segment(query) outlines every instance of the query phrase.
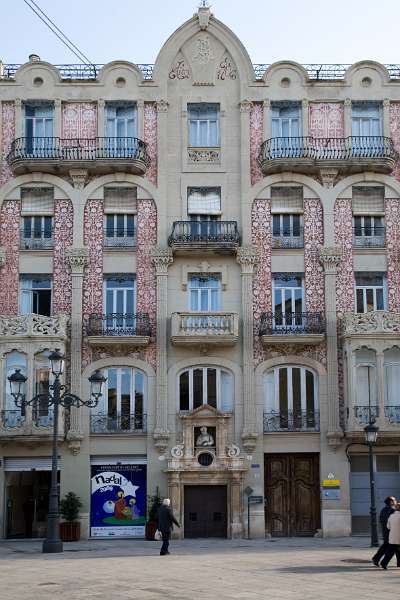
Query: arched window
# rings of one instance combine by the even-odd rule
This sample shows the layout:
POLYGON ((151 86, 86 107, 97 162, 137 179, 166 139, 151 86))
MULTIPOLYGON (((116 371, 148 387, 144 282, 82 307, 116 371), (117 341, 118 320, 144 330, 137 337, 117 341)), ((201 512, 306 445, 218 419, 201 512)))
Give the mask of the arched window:
POLYGON ((399 392, 400 370, 400 350, 398 347, 394 347, 384 352, 384 373, 385 395, 385 415, 389 420, 391 422, 400 422, 400 401, 399 392))
POLYGON ((229 372, 218 367, 209 366, 203 367, 192 367, 182 372, 179 377, 179 410, 184 411, 192 410, 207 404, 212 407, 225 412, 229 412, 233 410, 233 400, 234 396, 233 385, 233 375, 229 372))
POLYGON ((7 379, 16 369, 20 369, 21 373, 26 376, 27 374, 27 359, 26 355, 17 351, 13 351, 5 355, 5 361, 6 365, 5 372, 4 388, 5 392, 4 404, 3 421, 4 426, 9 427, 17 427, 21 425, 25 419, 25 407, 18 408, 12 395, 11 396, 9 380, 7 379))
POLYGON ((265 374, 264 381, 264 431, 284 431, 319 430, 318 396, 317 377, 311 369, 298 366, 284 366, 273 368, 265 374))
POLYGON ((145 373, 137 369, 126 367, 112 367, 101 371, 107 379, 104 391, 96 408, 92 411, 91 424, 91 432, 96 433, 102 433, 144 431, 146 426, 145 404, 147 380, 145 373))
POLYGON ((360 423, 369 423, 370 417, 374 418, 378 417, 378 400, 377 387, 376 364, 376 355, 375 351, 367 348, 362 348, 355 351, 355 364, 356 368, 355 387, 355 416, 360 423))

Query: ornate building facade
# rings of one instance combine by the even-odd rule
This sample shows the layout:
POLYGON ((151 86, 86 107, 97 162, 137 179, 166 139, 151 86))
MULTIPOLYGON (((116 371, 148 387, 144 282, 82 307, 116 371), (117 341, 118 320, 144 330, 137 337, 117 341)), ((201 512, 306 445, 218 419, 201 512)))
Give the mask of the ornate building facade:
POLYGON ((253 66, 240 40, 204 6, 162 46, 154 66, 115 61, 98 69, 72 65, 54 66, 33 54, 25 65, 0 68, 0 493, 1 534, 5 537, 43 536, 45 530, 51 449, 52 413, 45 407, 17 409, 8 388, 7 377, 17 368, 27 376, 26 396, 46 392, 51 382, 48 355, 56 347, 66 353, 65 385, 85 400, 89 393, 88 377, 99 368, 107 378, 103 396, 95 409, 73 409, 63 415, 59 442, 61 495, 73 490, 83 501, 81 521, 83 536, 142 535, 147 495, 168 495, 182 526, 178 536, 246 536, 248 494, 263 498, 250 506, 252 536, 341 535, 368 530, 368 466, 363 427, 372 419, 380 426, 374 460, 379 496, 400 493, 399 453, 400 403, 396 390, 400 381, 400 71, 367 60, 345 68, 325 64, 317 69, 289 62, 253 66))

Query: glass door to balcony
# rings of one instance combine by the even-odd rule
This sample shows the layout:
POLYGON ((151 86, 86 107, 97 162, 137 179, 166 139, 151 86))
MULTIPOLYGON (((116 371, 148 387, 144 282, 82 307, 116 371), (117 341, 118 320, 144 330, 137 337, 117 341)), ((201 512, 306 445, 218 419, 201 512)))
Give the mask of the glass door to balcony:
POLYGON ((273 285, 274 308, 273 329, 281 329, 286 330, 301 329, 303 326, 303 287, 302 276, 293 274, 274 276, 273 285))
POLYGON ((107 138, 106 143, 109 158, 115 157, 126 158, 134 158, 136 148, 137 126, 137 116, 136 105, 132 103, 120 105, 111 104, 107 105, 107 113, 106 134, 107 138))
POLYGON ((53 156, 54 152, 53 126, 54 118, 54 114, 53 105, 27 105, 25 107, 25 134, 26 142, 25 151, 27 155, 31 155, 36 158, 49 158, 53 156))
POLYGON ((354 103, 352 110, 352 152, 354 156, 365 157, 370 158, 382 156, 384 151, 382 135, 382 126, 381 105, 378 103, 369 102, 367 103, 354 103))
POLYGON ((135 306, 136 302, 136 287, 134 278, 110 278, 105 281, 105 306, 106 318, 104 322, 104 335, 135 335, 136 331, 135 306))
MULTIPOLYGON (((214 276, 206 277, 195 276, 190 278, 189 287, 189 311, 196 313, 210 313, 221 310, 220 285, 220 279, 214 276)), ((219 315, 204 315, 192 316, 188 318, 186 326, 190 329, 205 333, 207 332, 211 334, 220 332, 223 328, 223 324, 224 318, 219 315)))
POLYGON ((25 376, 27 376, 27 356, 15 350, 5 355, 5 365, 4 392, 5 396, 4 401, 4 409, 2 412, 2 423, 5 428, 13 428, 20 427, 24 424, 26 415, 26 409, 24 406, 20 408, 16 406, 14 398, 11 394, 9 383, 7 378, 14 373, 17 368, 25 376))
POLYGON ((290 104, 286 106, 272 106, 272 130, 273 146, 271 149, 273 158, 294 158, 300 156, 302 152, 301 129, 300 106, 296 104, 290 104))

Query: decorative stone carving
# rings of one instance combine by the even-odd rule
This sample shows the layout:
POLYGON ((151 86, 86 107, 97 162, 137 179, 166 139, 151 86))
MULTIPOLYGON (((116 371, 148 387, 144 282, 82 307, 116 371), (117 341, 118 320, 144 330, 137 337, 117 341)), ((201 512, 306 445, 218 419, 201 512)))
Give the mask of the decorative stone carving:
POLYGON ((244 431, 242 434, 242 443, 247 453, 252 454, 254 451, 256 447, 258 438, 258 434, 256 432, 250 431, 244 431))
POLYGON ((74 188, 78 190, 83 190, 85 186, 86 182, 88 178, 88 174, 87 170, 83 169, 71 169, 69 173, 73 184, 74 188))
POLYGON ((353 226, 352 203, 351 199, 340 198, 336 200, 334 210, 335 236, 335 245, 341 249, 341 262, 337 269, 336 288, 336 305, 338 316, 340 316, 345 312, 350 311, 354 309, 354 284, 353 261, 353 226))
POLYGON ((207 3, 206 4, 203 0, 202 5, 199 7, 197 15, 198 16, 199 26, 201 30, 206 30, 208 27, 211 14, 210 8, 207 3))
POLYGON ((164 247, 156 246, 152 252, 152 259, 154 264, 156 268, 156 274, 167 274, 168 267, 173 263, 173 255, 172 250, 168 247, 164 247))
POLYGON ((258 262, 259 256, 257 248, 253 246, 243 246, 238 248, 237 253, 237 262, 241 265, 242 269, 242 273, 253 273, 254 267, 258 262))
POLYGON ((240 111, 240 112, 245 113, 250 113, 251 109, 252 109, 253 103, 250 101, 246 99, 244 99, 239 103, 240 111))
POLYGON ((163 99, 161 99, 156 102, 157 112, 167 112, 168 110, 169 103, 165 100, 163 99))
POLYGON ((178 459, 181 458, 183 458, 184 454, 184 444, 178 444, 172 448, 171 451, 171 456, 178 459))
POLYGON ((236 444, 230 443, 232 444, 228 444, 226 448, 227 456, 231 458, 239 457, 240 455, 240 448, 236 444))
POLYGON ((3 185, 13 177, 12 172, 6 160, 6 158, 11 148, 11 144, 15 137, 15 104, 11 101, 3 101, 0 106, 1 110, 0 117, 1 121, 1 125, 0 129, 1 133, 0 142, 0 186, 3 185))
POLYGON ((36 337, 40 336, 53 337, 57 337, 61 339, 65 339, 68 319, 65 315, 53 316, 46 316, 35 314, 27 314, 18 316, 0 316, 0 335, 4 337, 36 337))
POLYGON ((81 447, 81 443, 84 438, 84 436, 81 432, 71 431, 71 430, 67 432, 66 438, 68 442, 68 448, 70 451, 72 455, 77 456, 80 452, 81 447))
POLYGON ((229 54, 226 54, 223 59, 219 64, 217 71, 217 79, 222 81, 227 80, 237 80, 237 70, 232 59, 229 54))
POLYGON ((197 38, 196 47, 191 58, 198 63, 203 65, 208 63, 212 60, 214 60, 215 56, 208 36, 204 36, 197 38))
POLYGON ((5 251, 5 262, 0 272, 0 312, 4 315, 13 315, 18 313, 19 270, 19 256, 20 236, 19 232, 21 203, 17 200, 6 200, 0 208, 0 238, 2 246, 5 251))
POLYGON ((338 247, 323 247, 320 251, 320 260, 323 265, 324 269, 326 273, 336 273, 337 267, 341 261, 342 255, 341 249, 338 247))
POLYGON ((378 333, 393 333, 400 334, 400 314, 387 311, 372 311, 365 313, 345 313, 342 322, 342 329, 343 335, 364 334, 368 334, 373 336, 378 333))
POLYGON ((211 163, 218 164, 220 161, 220 149, 202 148, 198 149, 194 148, 188 148, 188 158, 191 163, 211 163))
POLYGON ((387 257, 388 309, 393 312, 400 312, 400 199, 385 199, 385 215, 386 235, 387 257))
POLYGON ((319 170, 320 174, 320 178, 322 183, 325 188, 330 188, 334 187, 338 174, 338 169, 330 168, 325 168, 321 167, 319 170))
POLYGON ((155 428, 153 435, 154 445, 158 452, 162 454, 165 452, 168 447, 169 439, 170 435, 169 431, 158 428, 156 430, 155 428))
POLYGON ((5 265, 6 257, 6 253, 4 248, 0 247, 0 268, 4 266, 5 265))
POLYGON ((66 251, 66 257, 67 261, 71 268, 72 272, 79 272, 83 273, 84 267, 87 266, 89 258, 89 250, 86 248, 71 248, 66 251))
POLYGON ((189 79, 191 75, 190 69, 186 63, 186 60, 181 53, 177 58, 169 73, 169 79, 174 80, 180 80, 189 79))

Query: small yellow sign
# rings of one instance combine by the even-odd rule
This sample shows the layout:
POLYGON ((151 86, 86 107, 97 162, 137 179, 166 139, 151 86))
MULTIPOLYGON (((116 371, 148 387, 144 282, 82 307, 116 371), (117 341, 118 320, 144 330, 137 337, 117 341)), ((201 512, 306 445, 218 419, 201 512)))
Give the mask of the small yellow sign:
POLYGON ((322 483, 322 487, 340 487, 341 483, 341 480, 335 479, 324 479, 322 483))

